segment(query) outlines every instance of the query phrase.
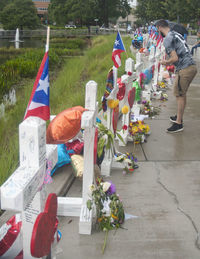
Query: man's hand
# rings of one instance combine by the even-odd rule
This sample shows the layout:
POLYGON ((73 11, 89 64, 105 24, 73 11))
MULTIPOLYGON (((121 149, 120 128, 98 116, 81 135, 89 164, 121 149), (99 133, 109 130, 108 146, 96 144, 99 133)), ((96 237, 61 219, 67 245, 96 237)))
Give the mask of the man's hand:
POLYGON ((162 65, 167 65, 166 60, 163 60, 159 63, 162 65))

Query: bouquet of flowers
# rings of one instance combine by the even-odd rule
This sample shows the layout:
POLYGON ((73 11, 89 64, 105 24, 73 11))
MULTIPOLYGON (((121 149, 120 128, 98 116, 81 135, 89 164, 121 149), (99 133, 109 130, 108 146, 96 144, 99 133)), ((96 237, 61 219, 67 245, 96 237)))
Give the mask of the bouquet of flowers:
POLYGON ((142 143, 145 141, 145 136, 150 133, 150 128, 148 124, 146 124, 142 121, 137 121, 135 122, 131 122, 129 125, 129 132, 130 134, 133 138, 135 144, 142 143))
POLYGON ((128 153, 128 152, 124 154, 121 153, 115 154, 115 160, 118 162, 120 162, 124 164, 124 170, 123 172, 124 174, 132 172, 139 167, 138 166, 136 163, 137 163, 137 159, 133 153, 128 153))
POLYGON ((87 201, 87 207, 90 211, 94 205, 96 209, 96 215, 98 228, 103 231, 105 232, 105 236, 104 243, 102 249, 103 254, 106 246, 106 244, 109 230, 116 229, 117 229, 121 226, 124 221, 125 216, 124 211, 123 205, 119 197, 116 193, 116 189, 115 185, 111 182, 104 182, 101 178, 97 178, 96 183, 96 187, 95 185, 91 185, 90 187, 91 197, 92 198, 87 201))
POLYGON ((154 117, 154 116, 159 114, 160 110, 160 108, 158 107, 153 106, 150 101, 148 101, 144 100, 143 102, 142 100, 141 114, 148 115, 149 115, 150 118, 154 117))
POLYGON ((163 101, 167 101, 168 99, 168 95, 166 93, 162 93, 161 96, 160 100, 163 101))

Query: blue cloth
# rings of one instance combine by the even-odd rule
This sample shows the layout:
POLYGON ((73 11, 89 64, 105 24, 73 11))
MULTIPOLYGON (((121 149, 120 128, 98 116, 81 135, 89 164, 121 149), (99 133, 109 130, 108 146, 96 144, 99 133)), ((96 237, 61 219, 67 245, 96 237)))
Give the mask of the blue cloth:
POLYGON ((71 154, 75 152, 72 150, 66 150, 66 148, 65 144, 58 144, 57 147, 58 156, 58 160, 55 166, 51 172, 51 176, 53 175, 56 170, 66 164, 70 164, 71 162, 71 158, 69 154, 71 153, 71 154))

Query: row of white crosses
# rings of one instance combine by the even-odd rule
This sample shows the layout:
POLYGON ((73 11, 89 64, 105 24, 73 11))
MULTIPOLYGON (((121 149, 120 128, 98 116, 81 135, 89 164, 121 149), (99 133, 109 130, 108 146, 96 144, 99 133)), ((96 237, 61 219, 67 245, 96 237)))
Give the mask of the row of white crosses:
MULTIPOLYGON (((23 255, 25 259, 36 258, 31 255, 30 246, 33 227, 38 214, 44 211, 45 202, 47 198, 46 185, 43 184, 46 173, 46 160, 51 161, 53 169, 57 161, 57 145, 46 145, 46 122, 39 118, 35 117, 29 117, 19 125, 20 164, 20 165, 16 170, 1 187, 1 209, 21 212, 22 216, 23 240, 23 255)), ((81 123, 81 127, 84 128, 84 162, 83 185, 83 191, 82 198, 78 198, 58 197, 58 215, 67 216, 80 216, 79 231, 80 234, 91 234, 92 224, 92 212, 87 209, 86 203, 89 198, 89 186, 93 183, 94 163, 94 147, 95 125, 98 108, 98 103, 96 102, 97 84, 93 81, 89 81, 86 86, 85 108, 89 110, 83 113, 81 123)), ((53 248, 51 251, 51 258, 56 258, 55 251, 53 248)))
MULTIPOLYGON (((160 59, 164 59, 164 49, 162 45, 160 48, 155 49, 154 47, 151 48, 149 56, 144 56, 144 54, 138 52, 136 55, 135 73, 134 70, 134 61, 130 58, 126 60, 125 67, 126 74, 121 77, 121 82, 125 83, 126 89, 125 96, 122 101, 119 101, 119 110, 125 105, 129 106, 128 101, 128 93, 132 86, 134 80, 137 80, 139 83, 139 78, 140 74, 145 68, 149 68, 155 65, 153 80, 147 85, 145 85, 145 89, 142 93, 142 98, 148 101, 153 97, 153 93, 157 94, 156 87, 160 76, 159 76, 163 71, 163 66, 160 66, 160 73, 158 66, 160 59), (128 75, 128 72, 132 72, 132 76, 128 75)), ((101 175, 109 176, 112 168, 122 168, 122 165, 120 163, 116 163, 113 158, 113 149, 105 150, 104 160, 101 165, 101 175)), ((129 125, 130 116, 130 112, 133 112, 135 116, 138 116, 140 112, 140 107, 136 102, 132 108, 127 114, 122 114, 122 125, 129 125)), ((124 143, 119 139, 119 146, 125 146, 130 139, 128 131, 121 130, 119 134, 123 137, 124 143)), ((107 111, 107 125, 108 129, 112 130, 112 110, 108 106, 107 111)), ((117 82, 116 84, 115 82, 114 89, 109 96, 108 99, 116 99, 116 95, 118 90, 117 82)), ((113 66, 114 72, 114 80, 116 83, 117 73, 117 69, 113 66)))
MULTIPOLYGON (((125 105, 129 106, 128 99, 128 94, 129 92, 132 88, 133 81, 137 80, 136 79, 136 74, 134 71, 134 63, 133 59, 129 58, 128 58, 125 63, 125 68, 126 74, 122 75, 121 79, 121 83, 125 83, 125 94, 123 100, 119 101, 119 111, 121 111, 121 108, 125 105)), ((105 149, 105 153, 103 161, 101 165, 101 174, 107 176, 109 176, 112 169, 115 168, 123 168, 123 164, 122 166, 121 163, 117 163, 114 159, 114 150, 110 149, 105 149)), ((114 66, 113 68, 114 74, 114 88, 113 90, 107 99, 117 99, 117 93, 119 89, 117 83, 117 70, 114 66)), ((107 108, 107 128, 113 131, 112 118, 112 116, 113 110, 108 107, 107 108)), ((127 124, 125 125, 129 125, 130 112, 130 108, 128 112, 128 113, 122 115, 122 125, 127 124)), ((125 143, 129 142, 128 141, 128 131, 123 132, 121 130, 120 134, 123 138, 125 143)), ((122 143, 119 139, 119 145, 124 145, 124 143, 122 143)))

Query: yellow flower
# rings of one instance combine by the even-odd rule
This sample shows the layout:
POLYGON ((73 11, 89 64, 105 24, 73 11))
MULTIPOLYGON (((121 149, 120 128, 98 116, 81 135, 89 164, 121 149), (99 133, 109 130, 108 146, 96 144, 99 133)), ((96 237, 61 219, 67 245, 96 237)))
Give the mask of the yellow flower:
POLYGON ((117 100, 111 99, 112 100, 108 100, 108 107, 111 109, 113 109, 117 107, 119 103, 119 102, 118 98, 117 100))
POLYGON ((138 132, 138 127, 136 126, 134 126, 131 131, 132 131, 132 134, 134 134, 138 132))
POLYGON ((150 130, 150 128, 148 124, 146 124, 145 133, 148 133, 150 130))
POLYGON ((121 110, 122 112, 122 114, 127 114, 129 111, 129 107, 126 105, 124 105, 121 110))
POLYGON ((111 215, 112 217, 113 218, 117 220, 118 220, 118 217, 113 214, 111 215))
POLYGON ((102 218, 98 218, 98 222, 101 222, 103 218, 101 217, 102 218))

